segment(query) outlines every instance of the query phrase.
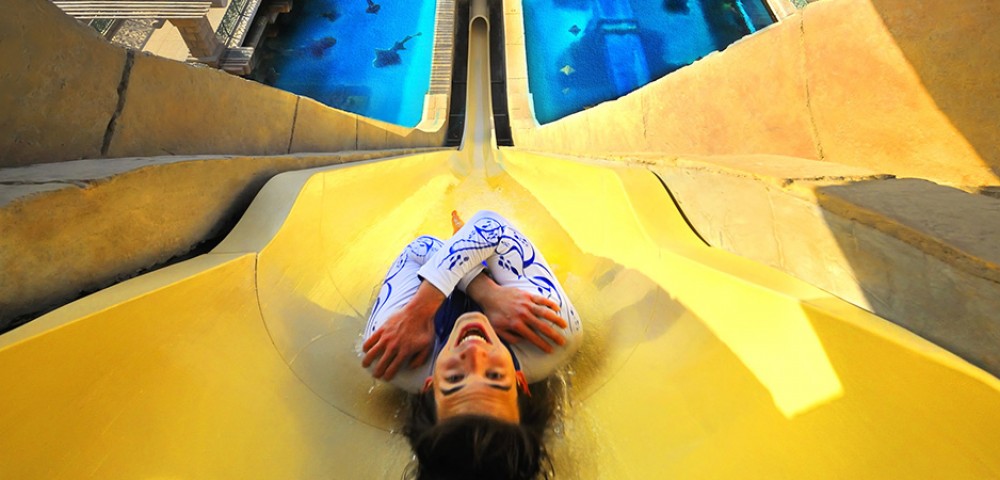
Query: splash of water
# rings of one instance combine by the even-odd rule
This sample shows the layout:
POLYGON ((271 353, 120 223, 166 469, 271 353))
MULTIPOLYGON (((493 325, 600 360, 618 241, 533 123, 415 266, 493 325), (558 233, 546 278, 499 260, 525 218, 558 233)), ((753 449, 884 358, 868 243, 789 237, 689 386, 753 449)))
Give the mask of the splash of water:
POLYGON ((557 371, 550 380, 550 388, 553 388, 553 395, 555 395, 556 402, 552 424, 552 432, 555 437, 560 440, 564 439, 571 428, 573 409, 574 404, 571 393, 572 389, 572 379, 576 372, 570 366, 566 366, 557 371))

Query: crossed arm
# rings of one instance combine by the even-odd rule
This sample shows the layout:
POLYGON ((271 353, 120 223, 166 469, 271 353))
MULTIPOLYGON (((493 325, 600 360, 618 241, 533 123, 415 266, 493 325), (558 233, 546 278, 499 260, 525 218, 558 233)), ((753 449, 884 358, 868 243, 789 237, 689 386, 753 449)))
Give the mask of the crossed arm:
MULTIPOLYGON (((366 368, 375 363, 373 377, 388 380, 392 379, 404 365, 414 369, 427 361, 432 352, 434 337, 434 315, 445 299, 445 295, 428 281, 422 281, 415 296, 401 309, 392 314, 387 321, 363 343, 364 356, 362 365, 366 368)), ((566 328, 568 322, 558 314, 559 305, 551 299, 524 291, 515 287, 506 287, 499 285, 485 273, 479 273, 466 289, 466 293, 483 308, 485 314, 500 338, 509 343, 527 341, 549 354, 554 348, 546 339, 550 339, 558 345, 564 345, 565 339, 552 327, 566 328)))

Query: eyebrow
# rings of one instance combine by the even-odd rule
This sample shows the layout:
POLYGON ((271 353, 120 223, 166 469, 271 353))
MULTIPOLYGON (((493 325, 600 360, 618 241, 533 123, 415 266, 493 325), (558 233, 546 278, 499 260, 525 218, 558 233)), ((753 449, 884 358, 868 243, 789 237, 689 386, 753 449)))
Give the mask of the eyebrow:
MULTIPOLYGON (((488 387, 503 391, 508 391, 512 388, 513 384, 502 385, 498 384, 488 384, 488 387)), ((463 384, 458 386, 451 389, 445 390, 441 390, 442 396, 447 396, 452 394, 464 388, 465 384, 463 384)))

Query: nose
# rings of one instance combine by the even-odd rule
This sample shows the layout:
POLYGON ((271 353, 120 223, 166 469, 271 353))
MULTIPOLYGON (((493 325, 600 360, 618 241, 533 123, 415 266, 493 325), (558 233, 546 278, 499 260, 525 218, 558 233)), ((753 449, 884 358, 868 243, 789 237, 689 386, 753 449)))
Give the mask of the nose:
POLYGON ((475 343, 470 343, 462 352, 459 358, 466 362, 469 367, 474 371, 478 370, 481 365, 485 365, 488 358, 488 352, 485 346, 475 343))

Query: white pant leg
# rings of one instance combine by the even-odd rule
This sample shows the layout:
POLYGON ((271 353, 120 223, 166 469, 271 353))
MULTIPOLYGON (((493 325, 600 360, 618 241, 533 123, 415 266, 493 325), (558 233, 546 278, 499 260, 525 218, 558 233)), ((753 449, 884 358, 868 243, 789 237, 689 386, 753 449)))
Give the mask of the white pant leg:
POLYGON ((365 341, 394 313, 405 306, 415 295, 421 282, 417 274, 420 268, 442 245, 441 240, 431 236, 421 236, 414 240, 406 246, 391 266, 384 279, 363 333, 365 341))
POLYGON ((490 273, 498 285, 516 288, 551 299, 561 307, 559 313, 567 322, 568 326, 564 329, 555 328, 567 340, 564 346, 555 346, 552 354, 547 354, 529 342, 523 341, 511 346, 520 361, 522 370, 530 383, 542 380, 568 361, 582 340, 582 324, 572 304, 542 255, 527 238, 499 214, 489 211, 480 211, 471 217, 466 224, 425 262, 419 274, 447 294, 469 277, 470 273, 479 271, 484 260, 490 273))
MULTIPOLYGON (((442 245, 441 240, 427 235, 418 238, 407 245, 392 264, 382 283, 366 325, 362 341, 366 341, 377 330, 398 310, 406 306, 417 293, 421 280, 416 274, 420 268, 442 245)), ((419 392, 430 369, 426 364, 415 369, 403 368, 397 373, 390 383, 409 392, 419 392)), ((375 361, 368 368, 369 373, 375 372, 375 361)), ((433 359, 427 363, 433 363, 433 359)))
MULTIPOLYGON (((442 241, 432 236, 420 236, 406 246, 391 266, 383 281, 363 333, 363 343, 390 318, 392 314, 406 306, 415 295, 422 281, 418 274, 420 268, 442 245, 442 241)), ((426 364, 416 369, 402 368, 391 381, 393 385, 411 392, 419 392, 423 385, 424 380, 432 369, 434 359, 430 358, 426 364)), ((463 291, 478 271, 461 280, 463 291)), ((374 363, 367 369, 370 373, 374 371, 374 363)))

